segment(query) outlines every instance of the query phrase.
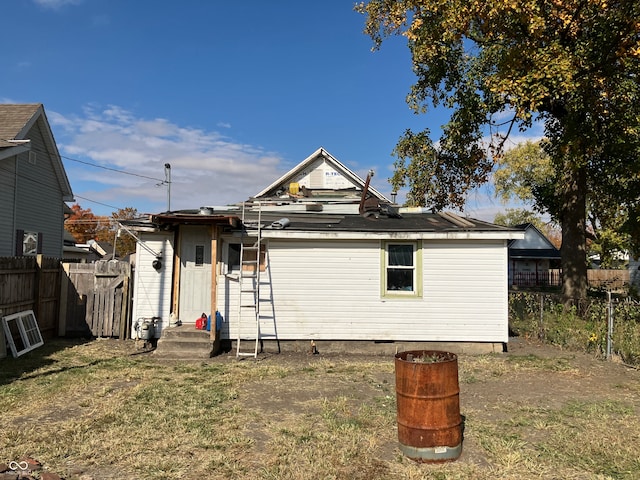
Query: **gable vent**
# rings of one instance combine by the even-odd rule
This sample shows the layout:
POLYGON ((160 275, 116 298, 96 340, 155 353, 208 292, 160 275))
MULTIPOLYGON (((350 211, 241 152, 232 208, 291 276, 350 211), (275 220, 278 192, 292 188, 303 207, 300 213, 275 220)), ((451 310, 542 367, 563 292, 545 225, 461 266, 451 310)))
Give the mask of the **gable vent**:
POLYGON ((33 151, 29 151, 29 160, 28 158, 29 163, 35 165, 36 163, 37 157, 37 153, 33 151))

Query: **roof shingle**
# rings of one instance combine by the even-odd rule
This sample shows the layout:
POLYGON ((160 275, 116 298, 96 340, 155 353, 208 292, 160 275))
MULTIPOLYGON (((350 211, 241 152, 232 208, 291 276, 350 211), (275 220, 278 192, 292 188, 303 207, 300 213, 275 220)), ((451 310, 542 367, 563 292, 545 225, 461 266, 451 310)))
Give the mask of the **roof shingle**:
POLYGON ((0 141, 4 141, 0 145, 1 147, 14 146, 16 145, 5 141, 15 139, 27 124, 33 117, 42 104, 0 104, 0 141))

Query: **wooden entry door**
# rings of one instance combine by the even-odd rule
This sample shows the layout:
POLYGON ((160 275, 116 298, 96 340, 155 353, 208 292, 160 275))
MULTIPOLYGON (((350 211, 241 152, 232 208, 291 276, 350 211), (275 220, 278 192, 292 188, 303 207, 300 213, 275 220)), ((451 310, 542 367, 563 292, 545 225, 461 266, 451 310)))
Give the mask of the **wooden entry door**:
POLYGON ((211 234, 208 226, 181 226, 180 231, 180 280, 179 303, 178 307, 180 320, 184 323, 194 323, 204 312, 207 316, 211 314, 211 234))

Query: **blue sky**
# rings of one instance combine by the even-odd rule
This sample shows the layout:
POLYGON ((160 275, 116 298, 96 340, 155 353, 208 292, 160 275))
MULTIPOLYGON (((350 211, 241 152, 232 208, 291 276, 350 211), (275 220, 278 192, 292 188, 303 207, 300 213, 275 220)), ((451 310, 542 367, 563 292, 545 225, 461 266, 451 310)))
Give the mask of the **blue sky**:
MULTIPOLYGON (((362 33, 365 18, 353 11, 352 1, 328 0, 318 2, 245 0, 241 2, 192 0, 12 0, 3 4, 4 21, 0 36, 3 52, 3 73, 0 77, 0 103, 43 103, 78 204, 100 215, 110 215, 116 208, 135 207, 143 214, 167 210, 167 188, 156 184, 165 178, 164 163, 171 163, 171 210, 240 202, 266 187, 321 146, 364 178, 369 168, 377 171, 372 184, 387 196, 394 158, 390 154, 404 130, 429 128, 436 140, 447 113, 439 110, 416 116, 404 101, 414 80, 407 45, 399 37, 386 42, 380 51, 371 52, 372 40, 362 33)), ((491 221, 495 212, 506 208, 492 197, 490 185, 470 195, 466 215, 491 221)))

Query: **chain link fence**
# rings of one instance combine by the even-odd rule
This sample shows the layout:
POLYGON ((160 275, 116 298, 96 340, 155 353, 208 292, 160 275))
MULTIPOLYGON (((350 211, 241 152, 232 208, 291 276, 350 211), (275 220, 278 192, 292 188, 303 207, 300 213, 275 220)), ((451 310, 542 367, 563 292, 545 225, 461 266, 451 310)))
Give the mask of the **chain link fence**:
POLYGON ((510 336, 517 336, 534 339, 569 349, 588 352, 601 358, 614 359, 635 366, 640 366, 640 302, 628 298, 616 297, 609 293, 603 298, 590 298, 566 307, 559 295, 546 293, 524 292, 510 292, 509 297, 509 322, 510 336))

